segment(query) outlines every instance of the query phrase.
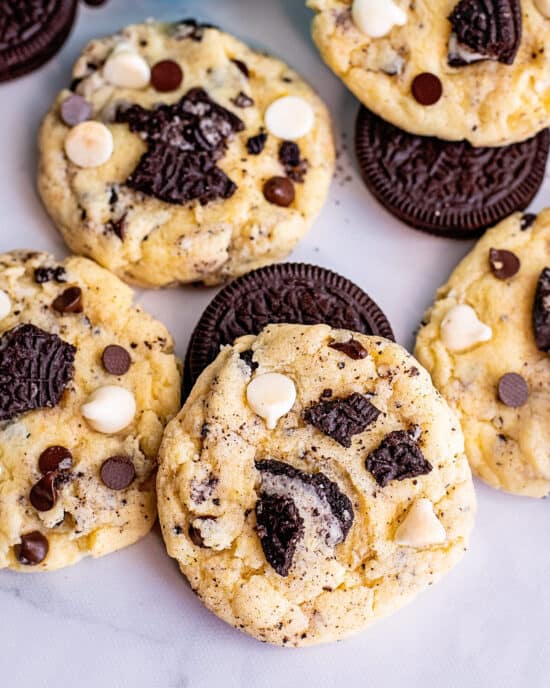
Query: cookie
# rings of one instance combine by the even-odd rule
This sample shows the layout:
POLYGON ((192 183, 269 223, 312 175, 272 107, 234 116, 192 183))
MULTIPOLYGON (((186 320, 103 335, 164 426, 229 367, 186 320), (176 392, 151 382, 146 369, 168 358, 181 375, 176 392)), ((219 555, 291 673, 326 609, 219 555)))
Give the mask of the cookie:
POLYGON ((74 23, 77 7, 77 0, 35 0, 31 2, 3 2, 0 11, 0 82, 19 77, 37 69, 50 59, 63 45, 74 23))
POLYGON ((161 526, 167 549, 206 606, 228 623, 262 641, 289 646, 301 646, 340 639, 393 612, 444 575, 461 558, 468 543, 475 512, 474 491, 458 422, 441 396, 435 390, 426 371, 404 349, 387 339, 318 325, 277 324, 266 327, 260 334, 241 337, 231 346, 226 346, 202 374, 180 414, 167 427, 161 447, 157 488, 161 526), (343 346, 354 341, 351 351, 343 346))
POLYGON ((484 230, 517 211, 525 209, 534 197, 543 182, 550 143, 550 134, 548 128, 527 141, 497 148, 474 148, 467 142, 451 142, 431 137, 420 137, 398 129, 362 107, 357 117, 355 137, 356 154, 365 184, 381 204, 402 221, 414 227, 439 236, 458 238, 470 238, 480 235, 484 230))
POLYGON ((72 257, 60 263, 46 253, 17 251, 0 255, 0 553, 0 566, 27 572, 51 570, 74 564, 87 555, 98 557, 134 543, 151 529, 156 517, 155 478, 157 454, 165 424, 179 409, 180 370, 167 329, 132 303, 132 291, 117 278, 88 259, 72 257))
POLYGON ((466 441, 466 451, 473 471, 491 486, 519 495, 542 498, 550 493, 550 394, 550 210, 544 210, 538 216, 515 214, 487 232, 451 275, 448 282, 437 292, 434 304, 428 312, 417 337, 416 356, 432 375, 434 383, 460 418, 466 441))
MULTIPOLYGON (((244 334, 258 334, 266 325, 282 323, 297 324, 326 324, 338 329, 345 329, 395 339, 390 323, 377 305, 365 292, 345 278, 327 269, 307 264, 288 263, 265 267, 238 278, 221 290, 204 312, 191 337, 185 362, 184 389, 189 392, 199 375, 217 356, 221 348, 244 334)), ((352 354, 353 344, 346 344, 345 348, 352 354)))
POLYGON ((71 88, 62 91, 46 117, 40 133, 39 188, 46 207, 71 249, 94 259, 126 281, 144 286, 155 287, 198 281, 213 285, 285 257, 309 228, 326 199, 334 164, 334 148, 328 111, 313 90, 289 67, 277 59, 255 52, 236 39, 211 26, 188 20, 172 24, 149 23, 131 26, 113 36, 90 42, 74 67, 71 88))
POLYGON ((550 5, 540 0, 439 0, 413 3, 401 0, 308 0, 307 4, 316 12, 312 28, 313 38, 324 60, 367 108, 397 127, 414 134, 454 141, 468 141, 475 147, 502 146, 527 140, 550 125, 550 84, 547 77, 550 67, 550 56, 546 48, 550 35, 550 5))

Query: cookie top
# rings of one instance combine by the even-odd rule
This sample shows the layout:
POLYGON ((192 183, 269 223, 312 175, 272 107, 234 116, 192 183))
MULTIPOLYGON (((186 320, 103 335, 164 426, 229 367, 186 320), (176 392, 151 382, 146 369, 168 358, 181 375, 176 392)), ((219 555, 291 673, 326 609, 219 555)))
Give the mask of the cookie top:
POLYGON ((235 280, 222 289, 209 305, 201 317, 191 337, 185 363, 184 384, 188 392, 203 369, 215 359, 221 348, 244 334, 258 334, 267 324, 327 324, 334 328, 352 330, 368 334, 394 339, 392 328, 385 315, 369 295, 352 282, 334 272, 318 266, 295 263, 285 263, 265 267, 247 274, 235 280))
POLYGON ((550 427, 548 421, 550 414, 550 212, 546 210, 538 216, 516 214, 489 230, 455 270, 447 283, 437 293, 435 303, 427 314, 416 343, 416 355, 432 376, 434 383, 460 417, 465 437, 467 454, 474 472, 491 485, 512 493, 540 498, 550 493, 550 427))
POLYGON ((366 107, 396 126, 415 134, 456 141, 466 140, 475 146, 499 146, 528 139, 550 125, 550 84, 547 77, 550 67, 550 57, 545 47, 550 37, 550 11, 547 3, 535 0, 436 0, 411 3, 401 0, 379 3, 375 0, 308 0, 308 5, 317 12, 313 22, 313 38, 326 62, 366 107))
POLYGON ((0 10, 0 81, 10 80, 35 70, 51 58, 63 45, 74 23, 78 4, 77 0, 37 0, 22 2, 18 0, 9 0, 2 3, 0 10))
POLYGON ((355 137, 356 153, 365 184, 379 201, 393 214, 407 224, 435 235, 456 238, 472 238, 480 235, 487 228, 514 212, 525 209, 537 193, 544 179, 550 141, 550 131, 546 129, 527 141, 500 147, 472 147, 467 141, 455 142, 410 134, 392 125, 361 106, 357 119, 355 137))
POLYGON ((156 516, 154 481, 157 453, 164 425, 179 409, 180 376, 178 362, 172 352, 172 340, 165 327, 132 304, 132 291, 112 274, 86 259, 73 257, 61 262, 44 253, 18 251, 0 255, 0 558, 0 566, 25 571, 50 570, 73 564, 88 555, 99 556, 133 543, 149 531, 156 516))
POLYGON ((195 281, 215 284, 286 256, 309 227, 324 202, 333 171, 334 151, 328 111, 312 89, 289 67, 277 59, 256 52, 221 30, 189 20, 173 24, 148 23, 128 27, 116 35, 90 42, 74 67, 71 88, 61 91, 45 120, 40 133, 39 186, 44 203, 72 250, 90 256, 127 281, 150 287, 195 281))
POLYGON ((339 639, 392 612, 443 575, 463 554, 474 518, 474 494, 459 424, 440 395, 435 391, 425 370, 401 347, 388 340, 320 325, 270 325, 257 336, 246 336, 224 349, 201 375, 181 413, 168 425, 161 448, 157 487, 161 525, 167 548, 207 607, 229 623, 263 641, 294 647, 339 639), (348 354, 340 345, 354 341, 353 351, 363 350, 363 358, 348 354))

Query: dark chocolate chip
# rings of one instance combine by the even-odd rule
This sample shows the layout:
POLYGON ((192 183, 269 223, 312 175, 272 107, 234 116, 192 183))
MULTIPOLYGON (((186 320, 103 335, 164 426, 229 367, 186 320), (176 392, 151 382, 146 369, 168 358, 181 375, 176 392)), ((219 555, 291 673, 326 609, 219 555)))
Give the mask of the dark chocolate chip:
POLYGON ((73 94, 63 100, 60 107, 60 115, 63 122, 69 127, 73 127, 82 122, 90 119, 92 115, 92 106, 86 99, 79 95, 73 94))
POLYGON ((461 0, 454 8, 449 18, 453 31, 452 39, 459 45, 454 46, 451 41, 449 48, 448 63, 452 66, 464 66, 484 59, 497 61, 509 65, 513 63, 521 42, 522 28, 522 14, 519 0, 461 0))
POLYGON ((491 248, 489 252, 489 261, 492 274, 497 278, 503 280, 509 279, 518 273, 521 264, 519 258, 513 253, 507 250, 502 250, 491 248))
POLYGON ((82 296, 82 290, 78 287, 69 287, 54 300, 52 304, 52 308, 61 314, 72 313, 81 313, 83 309, 82 296))
POLYGON ((221 346, 232 344, 238 337, 248 334, 259 334, 269 323, 303 324, 310 325, 324 323, 336 329, 342 329, 394 339, 390 324, 384 314, 370 297, 352 282, 333 272, 316 266, 293 263, 285 263, 265 267, 247 274, 235 280, 222 289, 204 312, 192 335, 187 354, 185 368, 185 391, 189 390, 205 367, 217 357, 221 346))
POLYGON ((334 341, 328 346, 345 354, 353 360, 359 360, 367 357, 367 352, 360 342, 352 338, 346 342, 338 342, 334 341))
MULTIPOLYGON (((200 530, 192 524, 190 524, 188 529, 188 533, 189 537, 194 544, 199 547, 204 548, 208 547, 204 543, 204 541, 200 530)), ((215 520, 215 517, 200 517, 194 520, 204 521, 207 520, 215 520)))
POLYGON ((246 144, 247 152, 251 155, 259 155, 263 150, 267 141, 268 136, 266 132, 261 132, 256 135, 248 139, 246 144))
POLYGON ((193 88, 175 104, 161 104, 149 111, 138 105, 118 108, 115 118, 116 122, 128 124, 132 132, 139 134, 149 147, 126 182, 130 188, 168 203, 181 204, 197 199, 203 205, 218 199, 227 199, 235 193, 237 187, 216 164, 224 155, 234 134, 244 129, 244 123, 233 113, 214 102, 203 89, 193 88))
POLYGON ((21 536, 21 543, 14 547, 15 556, 22 565, 36 565, 45 560, 49 550, 49 546, 48 539, 38 531, 34 531, 21 536))
POLYGON ((125 374, 129 369, 132 363, 130 355, 126 349, 118 345, 109 345, 104 350, 102 354, 102 365, 107 372, 113 375, 120 376, 125 374))
POLYGON ((254 100, 242 91, 235 97, 230 101, 237 107, 242 108, 246 108, 254 106, 254 100))
POLYGON ((246 78, 249 78, 250 74, 249 73, 249 69, 246 63, 240 60, 236 59, 232 59, 233 64, 237 67, 246 78))
POLYGON ((59 283, 64 283, 67 279, 65 269, 61 266, 56 267, 40 267, 35 269, 34 274, 34 279, 37 284, 42 284, 54 280, 59 283))
POLYGON ((381 412, 364 395, 354 393, 344 398, 338 398, 328 401, 321 401, 308 407, 303 413, 304 420, 346 448, 351 447, 353 436, 364 432, 367 427, 376 421, 381 412))
POLYGON ((544 179, 550 141, 549 130, 545 129, 531 139, 506 146, 475 148, 465 141, 453 142, 410 134, 386 122, 362 107, 359 111, 355 135, 356 154, 364 181, 377 200, 402 221, 414 227, 439 236, 470 239, 517 211, 526 208, 535 196, 544 179))
POLYGON ((524 213, 521 219, 520 226, 520 230, 524 231, 528 229, 533 225, 537 218, 537 215, 532 213, 524 213))
POLYGON ((30 324, 24 324, 4 333, 0 339, 0 420, 9 420, 25 412, 40 408, 53 407, 59 403, 65 389, 73 378, 76 348, 62 340, 57 335, 48 333, 30 324))
POLYGON ((533 309, 533 321, 536 344, 538 349, 550 353, 550 268, 546 267, 542 271, 538 281, 536 291, 533 309))
POLYGON ((388 434, 382 441, 378 448, 369 455, 366 460, 366 469, 372 473, 379 486, 384 487, 392 480, 402 480, 427 474, 432 470, 432 466, 425 458, 417 442, 407 431, 395 431, 388 434))
POLYGON ((435 104, 441 99, 443 91, 441 80, 435 74, 425 72, 420 74, 415 77, 412 83, 411 89, 414 97, 418 103, 424 106, 430 106, 435 104))
POLYGON ((291 205, 295 198, 295 190, 292 181, 286 177, 274 176, 266 181, 263 188, 264 196, 269 203, 283 207, 287 207, 291 205))
POLYGON ((43 476, 31 489, 29 498, 33 507, 39 511, 48 511, 55 506, 57 499, 56 481, 57 475, 56 471, 50 471, 43 476))
POLYGON ((183 72, 179 64, 172 60, 162 60, 154 65, 151 70, 151 84, 156 91, 163 92, 168 92, 176 90, 180 87, 183 80, 183 72))
POLYGON ((239 354, 240 359, 245 362, 252 372, 258 368, 259 364, 253 360, 254 353, 252 349, 249 349, 244 351, 239 354))
POLYGON ((63 45, 73 25, 78 4, 77 0, 6 0, 0 4, 0 82, 21 76, 37 69, 54 55, 63 45))
POLYGON ((121 490, 127 488, 133 481, 136 474, 134 464, 130 458, 122 456, 113 456, 104 461, 101 467, 100 472, 101 479, 106 486, 114 490, 121 490))
POLYGON ((40 471, 44 474, 54 471, 68 471, 72 467, 73 459, 72 454, 66 447, 55 445, 47 447, 40 455, 38 463, 40 471))
POLYGON ((515 408, 523 406, 527 402, 529 395, 529 387, 526 381, 521 375, 514 373, 507 373, 500 378, 498 385, 498 396, 501 402, 507 406, 515 408))

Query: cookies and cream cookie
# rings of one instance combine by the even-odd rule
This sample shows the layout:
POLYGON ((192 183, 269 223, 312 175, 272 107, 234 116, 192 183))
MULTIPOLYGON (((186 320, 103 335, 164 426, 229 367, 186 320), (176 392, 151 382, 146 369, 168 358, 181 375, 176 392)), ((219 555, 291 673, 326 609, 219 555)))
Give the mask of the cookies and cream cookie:
POLYGON ((160 286, 195 281, 214 284, 286 256, 305 233, 324 202, 333 171, 334 151, 328 111, 315 93, 292 69, 278 59, 255 52, 233 37, 213 27, 188 21, 172 24, 148 23, 130 26, 116 35, 90 42, 74 67, 72 87, 62 90, 45 119, 40 134, 39 188, 45 205, 72 250, 91 257, 126 281, 146 286, 160 286))
POLYGON ((367 108, 394 125, 410 133, 457 141, 466 140, 475 146, 497 146, 523 141, 550 125, 550 57, 547 47, 550 36, 550 11, 548 3, 535 0, 419 0, 413 3, 403 0, 308 0, 308 5, 317 12, 313 22, 313 38, 324 60, 367 108))
POLYGON ((75 563, 87 555, 100 556, 133 543, 149 531, 156 517, 154 482, 158 450, 164 425, 179 409, 180 371, 172 349, 172 340, 166 328, 132 303, 132 291, 113 275, 85 258, 72 258, 59 262, 46 253, 18 251, 0 255, 0 566, 24 571, 51 570, 75 563))
POLYGON ((467 455, 474 472, 491 485, 512 493, 534 497, 544 497, 550 492, 550 211, 546 210, 537 216, 516 214, 489 230, 457 267, 445 285, 438 290, 434 304, 426 315, 416 343, 416 356, 432 375, 434 383, 460 418, 465 437, 467 455))
POLYGON ((241 337, 233 345, 226 346, 198 379, 184 408, 166 429, 161 448, 157 488, 162 531, 169 552, 206 606, 227 622, 261 640, 293 647, 340 639, 399 608, 457 564, 467 545, 475 512, 475 496, 459 423, 420 365, 403 348, 386 339, 318 325, 268 325, 260 334, 241 337))

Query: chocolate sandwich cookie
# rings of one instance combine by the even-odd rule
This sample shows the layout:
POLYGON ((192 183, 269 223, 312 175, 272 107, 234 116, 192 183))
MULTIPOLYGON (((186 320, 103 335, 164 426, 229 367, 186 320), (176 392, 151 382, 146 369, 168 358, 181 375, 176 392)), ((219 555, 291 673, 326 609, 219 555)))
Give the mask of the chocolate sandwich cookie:
MULTIPOLYGON (((378 306, 364 291, 347 279, 327 269, 311 265, 295 263, 283 263, 262 268, 238 278, 221 290, 204 312, 192 335, 186 356, 184 379, 184 391, 189 392, 203 369, 215 359, 222 346, 233 343, 236 338, 246 334, 258 334, 268 324, 286 323, 291 324, 327 324, 334 328, 350 330, 394 340, 392 328, 385 315, 378 306)), ((360 357, 361 353, 353 350, 353 343, 346 342, 349 357, 360 357)))
POLYGON ((500 221, 512 213, 527 207, 543 183, 550 142, 550 133, 547 129, 527 141, 497 148, 474 148, 467 141, 453 142, 410 134, 385 121, 362 107, 359 112, 356 124, 355 141, 357 158, 364 181, 377 200, 395 216, 411 226, 439 236, 469 239, 481 235, 486 228, 500 221))
POLYGON ((63 45, 74 23, 78 0, 9 0, 2 3, 0 9, 0 81, 6 81, 26 74, 38 68, 52 57, 63 45))

